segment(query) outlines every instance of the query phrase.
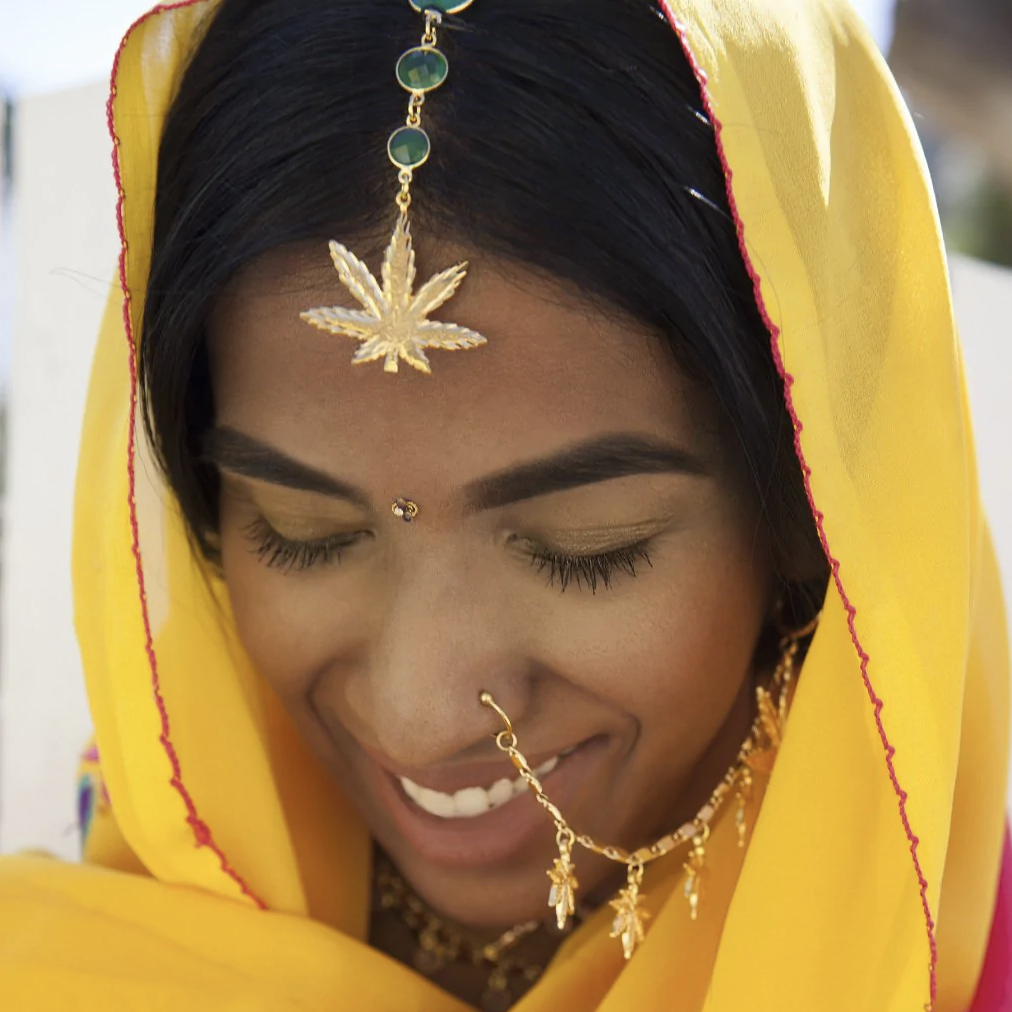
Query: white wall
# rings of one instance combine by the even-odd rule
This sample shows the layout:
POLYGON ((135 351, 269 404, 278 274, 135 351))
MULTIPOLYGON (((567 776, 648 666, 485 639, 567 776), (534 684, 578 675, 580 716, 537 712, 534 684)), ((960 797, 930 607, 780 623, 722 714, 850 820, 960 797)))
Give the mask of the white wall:
MULTIPOLYGON (((1010 631, 1012 627, 1012 271, 960 257, 950 257, 952 287, 960 326, 978 450, 981 492, 994 538, 1002 574, 1010 631)), ((1012 774, 1011 770, 1007 791, 1008 807, 1012 813, 1012 774)))
POLYGON ((1012 271, 954 255, 950 260, 952 285, 960 327, 980 461, 980 479, 982 494, 995 539, 1002 571, 1008 610, 1012 627, 1012 271))
MULTIPOLYGON (((74 782, 77 754, 90 729, 73 631, 69 567, 72 493, 79 429, 92 350, 117 251, 109 142, 104 121, 105 84, 22 101, 18 124, 18 234, 15 251, 19 270, 15 311, 11 411, 11 445, 0 608, 0 853, 40 845, 68 858, 76 854, 74 782)), ((980 451, 983 494, 994 526, 1007 588, 1012 589, 1012 395, 1012 273, 959 258, 953 260, 953 282, 962 329, 980 451)))
MULTIPOLYGON (((4 29, 0 34, 0 88, 6 88, 19 95, 46 94, 79 86, 107 76, 120 40, 131 23, 153 4, 152 0, 59 0, 0 0, 0 19, 4 29)), ((874 5, 881 0, 863 0, 874 5)))
POLYGON ((73 489, 80 424, 94 343, 117 256, 110 143, 105 122, 106 83, 98 83, 69 91, 24 99, 18 106, 15 147, 15 241, 16 278, 9 411, 10 436, 0 592, 0 852, 41 845, 67 858, 77 854, 75 822, 75 773, 77 757, 90 729, 72 621, 70 547, 73 489))

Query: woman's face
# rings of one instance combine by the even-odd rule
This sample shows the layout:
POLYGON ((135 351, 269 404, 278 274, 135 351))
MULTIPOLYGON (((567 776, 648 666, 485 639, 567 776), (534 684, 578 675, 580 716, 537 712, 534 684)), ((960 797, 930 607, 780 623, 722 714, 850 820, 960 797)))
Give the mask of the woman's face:
MULTIPOLYGON (((432 375, 349 364, 356 342, 321 332, 299 320, 300 310, 342 301, 339 284, 315 257, 275 254, 246 272, 222 301, 212 323, 212 353, 218 427, 210 442, 222 472, 221 535, 224 571, 241 640, 316 754, 357 804, 376 839, 428 903, 464 923, 501 925, 543 915, 555 830, 492 741, 499 720, 479 703, 479 691, 489 689, 512 718, 521 748, 536 767, 547 763, 543 784, 575 830, 624 847, 647 844, 693 815, 733 759, 749 725, 748 684, 756 641, 769 610, 770 565, 756 519, 706 406, 673 367, 660 341, 641 327, 563 294, 531 274, 481 261, 438 317, 481 331, 489 340, 480 350, 431 353, 432 375), (418 503, 418 518, 406 524, 389 509, 398 496, 418 503)), ((616 866, 578 854, 582 894, 607 885, 616 866)), ((420 277, 458 260, 460 251, 442 247, 420 257, 420 277)))

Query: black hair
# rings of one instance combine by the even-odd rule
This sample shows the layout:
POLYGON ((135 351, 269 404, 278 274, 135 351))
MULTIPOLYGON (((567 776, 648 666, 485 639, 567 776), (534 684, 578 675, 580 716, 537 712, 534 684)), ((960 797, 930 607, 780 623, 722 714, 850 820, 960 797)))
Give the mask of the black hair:
MULTIPOLYGON (((678 366, 711 395, 745 468, 772 545, 774 565, 785 581, 800 571, 825 588, 825 564, 801 478, 782 386, 739 248, 715 141, 692 69, 654 0, 480 0, 460 15, 444 17, 440 45, 450 60, 450 80, 424 107, 434 151, 413 185, 415 228, 545 273, 639 320, 666 338, 678 366)), ((203 459, 202 444, 215 415, 205 326, 218 295, 237 271, 267 251, 296 241, 380 235, 392 225, 394 172, 385 155, 387 136, 405 116, 406 96, 392 76, 397 57, 420 35, 421 19, 404 0, 222 0, 190 60, 167 119, 159 151, 154 241, 140 355, 145 416, 157 454, 198 548, 211 560, 217 559, 218 475, 203 459)))

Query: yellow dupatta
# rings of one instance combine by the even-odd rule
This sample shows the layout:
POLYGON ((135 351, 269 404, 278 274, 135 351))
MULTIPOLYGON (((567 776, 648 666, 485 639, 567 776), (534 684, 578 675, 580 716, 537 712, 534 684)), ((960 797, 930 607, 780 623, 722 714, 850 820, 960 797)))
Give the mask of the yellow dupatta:
MULTIPOLYGON (((970 423, 939 231, 922 158, 895 84, 855 15, 838 0, 663 0, 673 27, 695 67, 718 137, 739 234, 795 421, 798 450, 833 575, 824 615, 806 662, 784 744, 723 923, 690 925, 679 897, 662 892, 644 947, 623 967, 599 917, 569 942, 517 1012, 663 1010, 814 1012, 965 1012, 973 996, 990 927, 1003 835, 1009 708, 1007 642, 997 569, 978 499, 970 423)), ((367 945, 369 841, 357 814, 307 754, 249 665, 233 632, 225 589, 193 558, 178 513, 154 470, 138 425, 134 346, 141 318, 152 234, 155 167, 161 126, 187 56, 215 0, 194 0, 153 10, 130 30, 117 58, 109 107, 121 201, 122 289, 112 300, 100 335, 84 429, 77 494, 74 569, 78 630, 104 776, 116 820, 96 829, 88 865, 71 866, 32 857, 0 860, 0 1005, 20 1009, 361 1010, 365 1012, 457 1012, 463 1005, 367 945)))

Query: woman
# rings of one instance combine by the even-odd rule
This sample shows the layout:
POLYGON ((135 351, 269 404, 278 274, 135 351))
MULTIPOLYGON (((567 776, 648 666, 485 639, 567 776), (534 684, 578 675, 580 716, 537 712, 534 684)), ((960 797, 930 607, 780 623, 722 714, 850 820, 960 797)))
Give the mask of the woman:
POLYGON ((419 8, 404 0, 197 0, 154 11, 131 29, 117 59, 109 110, 120 199, 122 293, 112 300, 98 350, 81 455, 75 564, 79 632, 96 728, 86 864, 73 868, 29 857, 0 862, 0 990, 15 1008, 457 1009, 976 1010, 1003 1008, 1011 919, 1000 889, 1009 698, 1001 595, 978 494, 938 224, 912 129, 881 59, 844 5, 763 0, 479 0, 419 8))

